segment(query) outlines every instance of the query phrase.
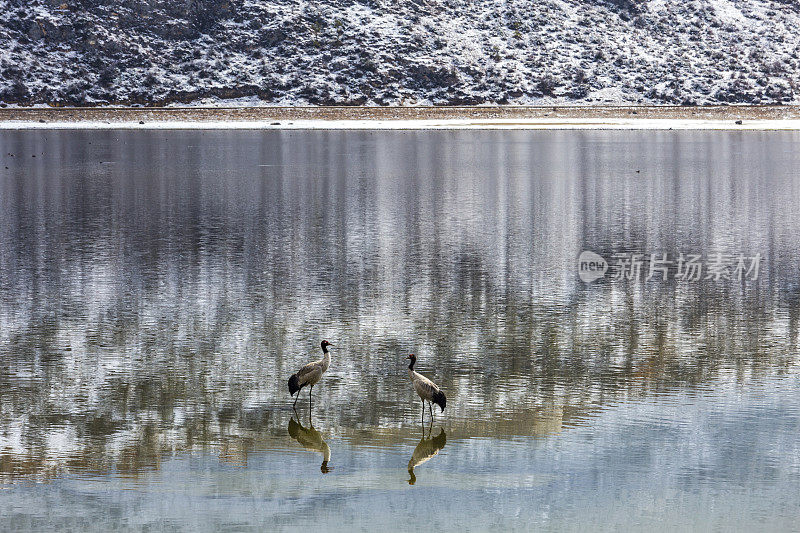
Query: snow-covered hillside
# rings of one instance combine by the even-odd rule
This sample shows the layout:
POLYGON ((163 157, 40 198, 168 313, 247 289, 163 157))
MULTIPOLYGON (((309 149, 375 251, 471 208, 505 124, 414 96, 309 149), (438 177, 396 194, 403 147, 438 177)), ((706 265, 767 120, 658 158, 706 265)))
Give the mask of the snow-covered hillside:
POLYGON ((659 103, 800 103, 800 3, 794 0, 319 0, 0 0, 0 102, 20 104, 161 104, 232 99, 265 104, 418 104, 659 103))

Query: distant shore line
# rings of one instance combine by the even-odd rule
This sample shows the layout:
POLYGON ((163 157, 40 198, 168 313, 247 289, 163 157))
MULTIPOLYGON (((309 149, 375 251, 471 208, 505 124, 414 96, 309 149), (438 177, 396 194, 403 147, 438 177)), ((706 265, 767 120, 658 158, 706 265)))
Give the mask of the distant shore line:
POLYGON ((304 129, 687 129, 800 130, 800 106, 486 106, 464 107, 263 107, 32 107, 0 107, 0 129, 304 129))

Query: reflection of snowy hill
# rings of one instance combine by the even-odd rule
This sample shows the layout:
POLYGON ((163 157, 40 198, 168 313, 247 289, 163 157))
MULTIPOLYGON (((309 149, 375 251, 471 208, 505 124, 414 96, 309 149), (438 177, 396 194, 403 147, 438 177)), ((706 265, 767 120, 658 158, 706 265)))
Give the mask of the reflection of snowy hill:
POLYGON ((411 351, 421 354, 420 367, 448 392, 447 420, 468 428, 470 435, 550 435, 589 411, 624 399, 683 387, 745 381, 795 367, 799 310, 796 282, 798 247, 794 137, 776 133, 743 141, 738 133, 610 132, 238 132, 223 131, 67 132, 5 132, 3 148, 18 155, 41 154, 0 181, 0 453, 23 459, 32 450, 41 463, 0 462, 0 478, 26 469, 49 475, 53 457, 69 457, 83 467, 124 461, 132 472, 153 465, 163 453, 222 441, 227 461, 244 454, 228 438, 254 439, 277 428, 283 436, 290 403, 285 379, 319 352, 318 338, 335 340, 334 363, 314 393, 319 418, 335 417, 330 431, 352 432, 366 424, 386 432, 418 417, 402 358, 411 351), (617 242, 641 250, 769 251, 768 267, 754 285, 718 284, 603 283, 587 286, 577 279, 575 259, 583 248, 605 253, 617 242))
POLYGON ((692 2, 660 0, 563 0, 505 1, 425 0, 406 2, 335 0, 304 2, 297 0, 132 0, 124 2, 89 0, 61 3, 49 0, 3 0, 0 4, 0 102, 61 104, 209 102, 235 98, 238 103, 301 104, 446 104, 579 102, 584 103, 797 103, 800 7, 797 3, 759 0, 692 2))

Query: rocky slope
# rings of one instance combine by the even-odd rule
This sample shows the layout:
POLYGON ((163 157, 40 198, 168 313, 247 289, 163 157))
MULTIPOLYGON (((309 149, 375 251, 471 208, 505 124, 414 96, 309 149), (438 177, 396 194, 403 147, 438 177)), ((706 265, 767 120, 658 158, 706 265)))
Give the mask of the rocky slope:
POLYGON ((0 0, 0 103, 58 105, 209 103, 227 98, 253 104, 346 104, 411 105, 430 104, 647 103, 692 104, 727 103, 800 103, 800 5, 796 0, 644 0, 319 0, 0 0))

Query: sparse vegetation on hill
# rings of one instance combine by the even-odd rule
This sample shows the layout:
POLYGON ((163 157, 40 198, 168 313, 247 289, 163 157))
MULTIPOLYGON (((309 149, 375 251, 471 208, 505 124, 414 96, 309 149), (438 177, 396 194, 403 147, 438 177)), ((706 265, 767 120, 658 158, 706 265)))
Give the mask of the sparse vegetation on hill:
POLYGON ((404 2, 377 0, 267 1, 241 0, 0 0, 0 102, 16 104, 53 104, 66 105, 194 103, 219 99, 241 99, 246 103, 349 105, 604 103, 708 104, 713 103, 800 103, 800 3, 784 1, 552 0, 515 1, 415 0, 404 2))

